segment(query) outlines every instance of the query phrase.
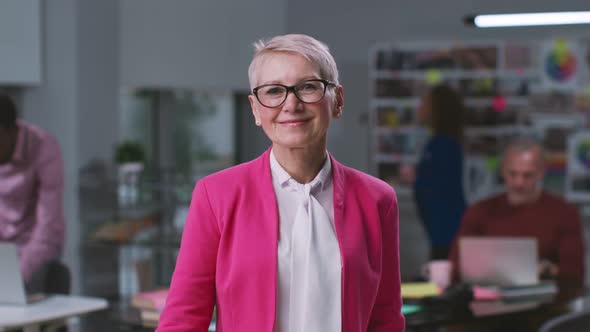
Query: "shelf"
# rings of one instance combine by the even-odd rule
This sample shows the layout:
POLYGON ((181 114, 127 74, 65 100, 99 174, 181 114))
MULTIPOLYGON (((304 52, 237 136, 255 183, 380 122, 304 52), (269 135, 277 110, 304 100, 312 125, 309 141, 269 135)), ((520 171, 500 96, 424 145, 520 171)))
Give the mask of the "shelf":
MULTIPOLYGON (((465 97, 464 100, 466 106, 479 107, 483 107, 490 106, 493 101, 494 97, 465 97)), ((528 97, 514 96, 505 96, 504 98, 507 106, 529 106, 529 101, 528 97)))
POLYGON ((395 97, 386 98, 380 97, 374 97, 370 102, 370 108, 375 109, 382 107, 390 107, 413 108, 417 108, 420 104, 420 97, 403 97, 399 98, 395 97))
MULTIPOLYGON (((375 97, 370 102, 371 109, 376 109, 384 107, 415 108, 420 107, 421 97, 375 97)), ((490 96, 488 97, 465 97, 464 100, 466 106, 481 107, 491 106, 494 96, 490 96)), ((514 96, 509 96, 504 98, 508 106, 529 106, 529 101, 528 97, 514 96)))
MULTIPOLYGON (((370 125, 371 171, 394 186, 401 197, 412 192, 410 187, 399 182, 403 164, 417 164, 425 140, 429 135, 429 131, 419 125, 416 117, 424 95, 431 89, 433 79, 449 85, 462 95, 467 110, 465 134, 465 159, 481 157, 486 158, 486 153, 497 153, 509 135, 537 133, 538 128, 531 125, 530 117, 533 112, 530 93, 537 92, 541 82, 541 71, 536 61, 536 48, 529 42, 512 44, 501 41, 485 41, 474 43, 439 42, 378 44, 371 51, 369 69, 369 89, 371 94, 369 99, 370 125), (506 105, 506 111, 496 113, 493 106, 496 96, 502 96, 506 105), (398 153, 418 149, 416 153, 398 153)), ((465 182, 467 198, 481 197, 493 192, 495 187, 473 188, 479 183, 467 178, 465 182)), ((547 126, 556 122, 547 119, 547 126)))
POLYGON ((370 75, 370 79, 401 79, 426 80, 427 75, 434 70, 438 72, 443 80, 448 79, 454 80, 461 79, 484 79, 488 78, 497 79, 527 79, 534 78, 536 74, 536 71, 531 69, 523 70, 500 70, 496 69, 482 70, 454 69, 444 69, 438 70, 434 69, 428 70, 384 70, 374 69, 370 75))
POLYGON ((400 197, 408 197, 412 196, 413 192, 413 190, 410 186, 406 185, 398 184, 393 184, 389 183, 394 189, 399 200, 400 197))
POLYGON ((151 201, 147 202, 141 202, 136 204, 122 205, 117 205, 117 214, 119 219, 138 219, 158 213, 162 210, 162 202, 156 201, 151 201))
POLYGON ((418 159, 415 155, 410 155, 392 154, 378 153, 375 157, 376 161, 379 163, 390 163, 394 164, 399 163, 404 163, 413 164, 417 163, 418 159))
POLYGON ((465 132, 466 136, 479 136, 484 135, 497 136, 501 135, 522 134, 530 134, 534 132, 532 128, 522 126, 506 125, 507 126, 483 127, 471 127, 467 128, 465 132))
POLYGON ((379 137, 381 135, 402 134, 408 134, 421 135, 424 130, 423 128, 415 126, 400 126, 398 127, 376 127, 376 133, 379 137))

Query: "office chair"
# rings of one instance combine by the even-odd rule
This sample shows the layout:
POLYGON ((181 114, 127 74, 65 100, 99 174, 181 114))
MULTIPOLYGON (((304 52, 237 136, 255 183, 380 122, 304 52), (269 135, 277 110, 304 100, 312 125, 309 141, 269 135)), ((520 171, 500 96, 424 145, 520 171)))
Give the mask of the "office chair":
MULTIPOLYGON (((65 295, 70 293, 71 287, 71 276, 69 268, 64 263, 57 260, 48 263, 45 280, 44 293, 49 294, 61 294, 65 295)), ((66 320, 59 320, 40 327, 42 332, 67 332, 68 330, 66 320)))
POLYGON ((562 315, 550 320, 541 326, 539 332, 585 332, 590 331, 590 310, 583 310, 585 311, 578 312, 562 315))
POLYGON ((71 276, 69 268, 63 263, 57 260, 54 260, 48 264, 47 269, 44 288, 44 293, 49 294, 69 294, 71 286, 71 276))

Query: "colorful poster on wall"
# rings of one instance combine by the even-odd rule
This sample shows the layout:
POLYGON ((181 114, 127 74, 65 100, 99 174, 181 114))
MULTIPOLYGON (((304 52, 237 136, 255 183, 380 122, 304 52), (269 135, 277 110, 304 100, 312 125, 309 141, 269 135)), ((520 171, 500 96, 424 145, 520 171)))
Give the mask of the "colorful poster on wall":
POLYGON ((561 39, 546 42, 542 44, 540 55, 541 56, 539 69, 541 73, 542 82, 544 87, 548 90, 568 91, 573 92, 577 89, 580 67, 582 61, 582 57, 580 51, 580 45, 576 41, 561 39))
POLYGON ((569 136, 568 145, 568 156, 566 180, 566 196, 568 200, 581 203, 586 202, 590 202, 590 130, 585 130, 583 131, 579 131, 569 136))

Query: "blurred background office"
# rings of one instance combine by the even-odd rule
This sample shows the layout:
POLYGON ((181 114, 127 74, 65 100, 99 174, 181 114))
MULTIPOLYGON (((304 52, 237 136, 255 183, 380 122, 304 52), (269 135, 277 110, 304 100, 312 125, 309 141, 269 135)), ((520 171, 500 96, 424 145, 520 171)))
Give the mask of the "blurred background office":
MULTIPOLYGON (((194 181, 211 172, 254 158, 270 144, 253 122, 248 102, 247 66, 252 53, 251 41, 283 33, 306 33, 328 43, 338 63, 346 95, 348 116, 333 124, 329 137, 329 151, 345 164, 384 178, 388 170, 375 161, 379 144, 375 141, 377 122, 375 85, 380 77, 375 63, 378 52, 395 50, 397 45, 420 43, 432 48, 449 49, 450 45, 505 45, 506 41, 563 44, 562 37, 579 44, 578 70, 588 70, 589 27, 577 26, 477 29, 463 25, 465 15, 476 13, 524 12, 583 10, 589 5, 584 0, 544 1, 518 1, 454 0, 435 10, 430 10, 431 1, 279 1, 103 0, 1 0, 0 5, 0 89, 16 99, 21 118, 54 134, 61 145, 65 168, 65 208, 67 235, 63 259, 72 271, 72 293, 119 298, 169 282, 184 216, 194 181)), ((421 267, 429 258, 429 243, 416 213, 412 194, 399 188, 402 278, 409 280, 420 274, 421 267)), ((428 81, 445 82, 445 71, 411 71, 428 81)), ((508 98, 492 95, 487 102, 502 110, 508 98)), ((563 177, 553 187, 565 193, 563 177)), ((465 198, 470 202, 485 195, 478 192, 465 198)), ((531 126, 525 121, 518 125, 526 130, 531 126)), ((493 168, 493 159, 481 161, 493 168)), ((533 61, 528 68, 543 66, 533 61)), ((586 235, 588 218, 583 214, 586 235)))

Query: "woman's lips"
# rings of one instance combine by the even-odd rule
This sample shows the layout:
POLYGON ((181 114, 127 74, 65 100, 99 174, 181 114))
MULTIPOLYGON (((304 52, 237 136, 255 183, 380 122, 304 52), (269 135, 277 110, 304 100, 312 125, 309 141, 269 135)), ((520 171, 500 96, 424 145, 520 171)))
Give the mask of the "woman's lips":
POLYGON ((279 124, 283 126, 292 127, 297 127, 301 126, 305 124, 310 120, 308 119, 296 119, 292 120, 280 121, 279 124))

